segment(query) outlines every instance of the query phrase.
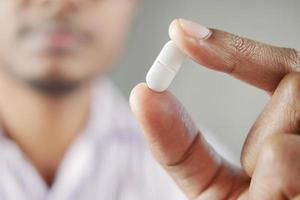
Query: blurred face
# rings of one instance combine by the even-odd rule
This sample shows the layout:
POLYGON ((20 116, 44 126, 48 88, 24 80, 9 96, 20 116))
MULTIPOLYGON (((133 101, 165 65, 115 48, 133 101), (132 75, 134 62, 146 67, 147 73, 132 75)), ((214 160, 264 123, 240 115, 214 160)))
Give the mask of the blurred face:
POLYGON ((0 66, 4 72, 16 78, 39 88, 45 89, 54 88, 72 88, 90 79, 96 74, 102 73, 115 61, 127 32, 127 29, 136 3, 135 0, 0 0, 0 66))

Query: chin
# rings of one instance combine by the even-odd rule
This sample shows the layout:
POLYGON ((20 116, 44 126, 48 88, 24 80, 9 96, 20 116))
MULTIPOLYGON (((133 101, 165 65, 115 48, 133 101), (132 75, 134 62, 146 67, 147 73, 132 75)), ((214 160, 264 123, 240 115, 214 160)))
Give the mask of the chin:
POLYGON ((73 71, 77 71, 73 67, 72 70, 68 69, 62 65, 57 64, 52 66, 49 61, 47 65, 46 62, 28 60, 28 62, 26 62, 26 66, 14 65, 7 65, 3 68, 5 73, 14 80, 28 87, 32 90, 37 92, 43 95, 52 96, 64 96, 69 95, 81 88, 92 80, 93 76, 88 74, 84 75, 82 74, 75 76, 73 71), (38 65, 27 65, 31 63, 41 63, 38 65))
POLYGON ((36 91, 44 95, 51 96, 64 96, 72 94, 84 85, 85 85, 86 81, 80 80, 74 81, 76 80, 68 80, 58 77, 50 77, 52 78, 42 79, 37 79, 25 80, 26 84, 31 88, 36 91))
POLYGON ((69 95, 77 91, 91 81, 94 77, 94 75, 84 74, 75 74, 76 68, 72 66, 68 69, 68 68, 61 65, 54 65, 50 67, 48 65, 43 69, 48 69, 43 72, 37 76, 29 78, 23 79, 24 82, 34 90, 42 94, 50 96, 64 96, 69 95))

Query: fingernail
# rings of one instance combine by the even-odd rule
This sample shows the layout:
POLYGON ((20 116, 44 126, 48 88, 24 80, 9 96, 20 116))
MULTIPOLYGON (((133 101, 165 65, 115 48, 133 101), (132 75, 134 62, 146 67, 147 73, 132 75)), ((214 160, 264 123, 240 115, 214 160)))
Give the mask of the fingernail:
POLYGON ((208 39, 211 35, 212 31, 204 26, 203 26, 191 21, 183 19, 180 19, 178 20, 181 27, 184 31, 187 34, 191 37, 197 40, 203 40, 208 39))

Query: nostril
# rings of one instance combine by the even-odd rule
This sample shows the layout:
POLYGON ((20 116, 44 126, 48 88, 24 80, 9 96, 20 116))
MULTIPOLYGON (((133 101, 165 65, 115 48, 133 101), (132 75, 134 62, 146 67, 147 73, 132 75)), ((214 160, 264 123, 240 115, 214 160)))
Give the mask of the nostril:
POLYGON ((41 3, 40 4, 47 8, 48 12, 52 14, 50 15, 57 16, 63 16, 67 15, 71 12, 75 11, 76 10, 80 7, 79 5, 79 1, 81 2, 81 0, 42 0, 44 1, 41 3))
POLYGON ((23 7, 30 2, 28 1, 30 0, 18 0, 17 3, 17 4, 19 7, 23 7))
POLYGON ((81 1, 82 3, 82 0, 22 0, 25 1, 32 1, 30 2, 36 5, 46 6, 50 6, 61 9, 68 9, 72 8, 80 6, 79 5, 81 1))
POLYGON ((26 1, 32 3, 30 4, 39 5, 49 5, 50 1, 48 0, 24 0, 26 1))

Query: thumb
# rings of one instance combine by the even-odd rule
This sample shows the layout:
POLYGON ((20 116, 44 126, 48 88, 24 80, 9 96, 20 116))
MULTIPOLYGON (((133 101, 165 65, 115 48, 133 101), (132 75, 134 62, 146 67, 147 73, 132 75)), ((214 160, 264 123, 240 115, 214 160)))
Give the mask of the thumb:
POLYGON ((190 199, 195 199, 200 197, 204 199, 224 199, 230 197, 234 199, 244 193, 249 185, 248 182, 249 179, 241 170, 234 167, 221 158, 210 146, 201 135, 196 126, 183 107, 175 97, 170 92, 157 93, 152 91, 144 84, 140 84, 134 88, 131 94, 130 99, 131 108, 139 123, 149 143, 151 149, 155 157, 163 167, 172 177, 190 199))

